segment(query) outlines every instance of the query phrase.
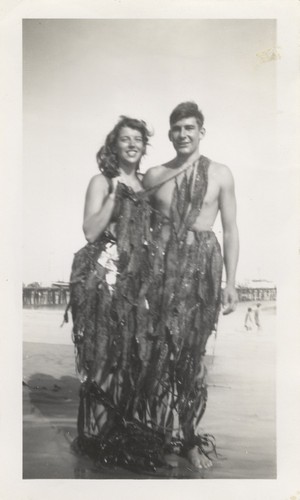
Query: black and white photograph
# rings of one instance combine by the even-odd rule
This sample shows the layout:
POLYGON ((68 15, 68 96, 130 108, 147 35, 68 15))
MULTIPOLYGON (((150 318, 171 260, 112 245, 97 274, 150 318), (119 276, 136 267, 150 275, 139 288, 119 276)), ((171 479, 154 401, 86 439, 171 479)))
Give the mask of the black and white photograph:
POLYGON ((24 441, 23 446, 24 478, 116 478, 132 477, 276 478, 275 382, 276 253, 272 251, 277 235, 276 210, 273 200, 276 177, 275 127, 276 123, 276 21, 270 20, 53 20, 23 20, 24 288, 24 441), (59 328, 66 308, 66 325, 59 328))
MULTIPOLYGON (((300 117, 285 110, 291 96, 296 95, 295 82, 285 80, 295 61, 287 62, 282 33, 287 24, 275 15, 193 16, 187 12, 181 16, 36 16, 20 18, 21 71, 19 78, 22 99, 21 122, 21 240, 19 272, 20 316, 20 373, 22 380, 19 456, 21 479, 24 484, 37 484, 34 480, 75 480, 74 485, 103 484, 123 484, 123 480, 148 480, 147 489, 161 483, 160 497, 166 485, 206 488, 223 480, 269 480, 249 498, 246 485, 243 498, 299 500, 300 490, 292 482, 290 494, 275 497, 267 485, 279 482, 286 463, 279 449, 293 439, 287 425, 300 411, 290 406, 290 417, 284 416, 288 404, 299 390, 292 354, 289 370, 284 364, 296 332, 288 313, 297 307, 298 289, 290 290, 292 268, 299 239, 297 206, 287 208, 299 180, 296 147, 291 143, 300 117)), ((219 494, 207 493, 205 498, 233 498, 221 488, 219 494)), ((144 481, 133 481, 141 489, 144 481)))

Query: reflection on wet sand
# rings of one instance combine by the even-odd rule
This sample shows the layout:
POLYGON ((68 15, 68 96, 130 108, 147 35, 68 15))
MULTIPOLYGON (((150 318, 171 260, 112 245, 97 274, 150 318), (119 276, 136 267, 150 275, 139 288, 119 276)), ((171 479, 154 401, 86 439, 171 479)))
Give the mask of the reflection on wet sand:
POLYGON ((86 456, 79 455, 71 448, 77 433, 76 425, 79 385, 74 366, 74 354, 67 328, 60 334, 61 311, 30 311, 24 316, 23 413, 23 479, 54 478, 100 479, 191 478, 205 479, 226 478, 276 478, 275 389, 275 304, 264 303, 262 307, 263 330, 259 331, 244 332, 243 321, 248 304, 240 304, 238 311, 229 317, 221 317, 217 341, 211 337, 208 349, 207 363, 209 370, 209 397, 207 410, 201 424, 201 429, 216 436, 218 457, 212 456, 213 468, 197 471, 183 458, 175 456, 169 457, 170 466, 153 471, 134 471, 116 467, 97 466, 86 456))

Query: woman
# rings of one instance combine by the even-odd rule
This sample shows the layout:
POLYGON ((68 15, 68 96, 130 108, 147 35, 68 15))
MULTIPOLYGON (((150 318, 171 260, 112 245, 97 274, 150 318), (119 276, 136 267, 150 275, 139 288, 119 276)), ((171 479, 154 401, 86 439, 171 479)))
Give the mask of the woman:
POLYGON ((151 466, 163 463, 161 436, 147 427, 145 385, 148 361, 151 354, 151 343, 146 337, 148 333, 147 320, 149 307, 146 298, 146 294, 150 277, 151 242, 149 225, 150 211, 138 172, 141 159, 145 153, 150 134, 144 122, 126 117, 122 118, 108 135, 104 145, 96 156, 101 173, 93 177, 88 186, 85 203, 83 229, 88 244, 75 255, 70 282, 70 304, 73 320, 73 339, 76 347, 78 371, 82 382, 78 418, 78 430, 77 447, 91 454, 103 463, 110 463, 151 466))

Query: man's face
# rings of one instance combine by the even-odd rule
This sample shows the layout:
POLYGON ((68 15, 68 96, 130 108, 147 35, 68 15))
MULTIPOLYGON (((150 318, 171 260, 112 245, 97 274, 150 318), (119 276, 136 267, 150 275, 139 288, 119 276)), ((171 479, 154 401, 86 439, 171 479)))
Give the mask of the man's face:
POLYGON ((171 128, 169 132, 169 138, 173 145, 176 151, 178 156, 189 156, 198 150, 200 141, 203 137, 205 133, 205 128, 200 128, 195 117, 187 117, 189 118, 184 118, 172 124, 171 128))

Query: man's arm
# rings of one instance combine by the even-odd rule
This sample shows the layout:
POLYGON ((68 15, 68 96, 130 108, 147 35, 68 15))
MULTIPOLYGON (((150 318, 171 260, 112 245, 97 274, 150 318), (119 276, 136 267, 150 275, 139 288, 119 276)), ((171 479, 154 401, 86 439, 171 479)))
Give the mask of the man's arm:
POLYGON ((225 308, 222 314, 228 314, 235 310, 238 300, 237 293, 235 287, 235 278, 239 252, 239 239, 238 230, 236 222, 236 202, 233 177, 229 169, 224 166, 221 175, 222 180, 221 184, 219 204, 223 229, 223 245, 224 261, 226 273, 226 286, 223 292, 223 305, 225 308))

